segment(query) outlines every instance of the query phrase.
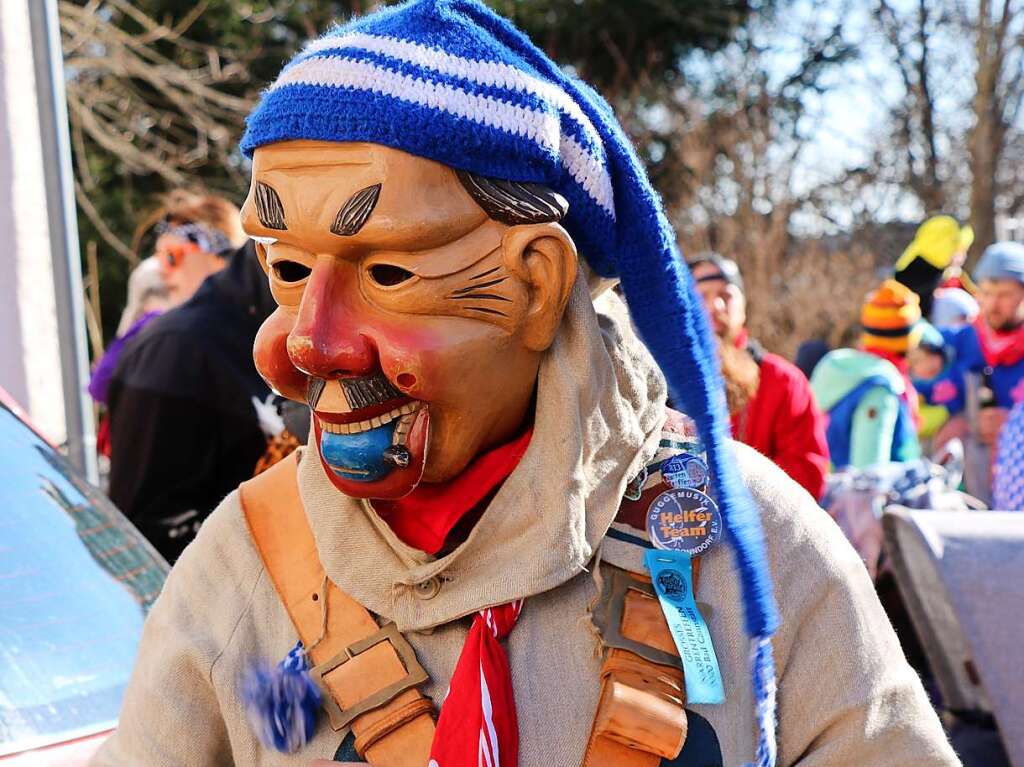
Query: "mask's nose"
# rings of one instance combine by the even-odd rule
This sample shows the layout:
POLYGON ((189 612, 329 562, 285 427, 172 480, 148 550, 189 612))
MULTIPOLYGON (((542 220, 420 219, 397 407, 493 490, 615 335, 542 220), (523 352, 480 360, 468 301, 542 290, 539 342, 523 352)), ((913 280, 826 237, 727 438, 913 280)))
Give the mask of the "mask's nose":
POLYGON ((363 333, 358 310, 358 290, 355 284, 357 277, 354 265, 331 256, 321 256, 316 261, 304 290, 295 324, 288 337, 287 346, 289 356, 296 367, 308 375, 324 379, 366 375, 378 369, 379 363, 375 347, 363 333))

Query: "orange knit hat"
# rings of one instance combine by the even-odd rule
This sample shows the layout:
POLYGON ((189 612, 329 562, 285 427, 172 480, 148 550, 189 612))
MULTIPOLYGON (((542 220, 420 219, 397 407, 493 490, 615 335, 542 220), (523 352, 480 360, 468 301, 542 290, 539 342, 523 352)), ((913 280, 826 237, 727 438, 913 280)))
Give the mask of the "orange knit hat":
POLYGON ((887 279, 880 287, 868 296, 861 310, 861 322, 863 330, 861 344, 863 348, 904 354, 916 345, 920 337, 920 326, 921 314, 919 297, 908 288, 892 279, 887 279))

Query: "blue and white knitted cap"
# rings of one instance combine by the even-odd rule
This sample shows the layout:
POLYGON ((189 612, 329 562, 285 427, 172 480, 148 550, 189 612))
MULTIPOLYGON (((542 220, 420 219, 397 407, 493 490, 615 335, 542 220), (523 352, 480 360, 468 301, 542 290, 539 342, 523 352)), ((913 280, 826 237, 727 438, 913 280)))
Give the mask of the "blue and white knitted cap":
POLYGON ((728 420, 715 347, 697 295, 660 202, 632 146, 607 103, 588 86, 566 74, 515 27, 476 0, 414 0, 353 21, 311 43, 287 65, 250 116, 241 149, 249 156, 260 146, 283 140, 365 141, 395 148, 482 176, 545 185, 567 198, 570 210, 563 222, 591 269, 603 277, 618 277, 638 331, 664 372, 673 397, 695 421, 703 440, 741 580, 747 630, 752 638, 753 677, 761 734, 757 764, 772 765, 775 757, 775 682, 770 639, 778 624, 759 515, 727 446, 728 420))
POLYGON ((959 326, 960 324, 973 322, 980 310, 977 300, 968 292, 960 288, 938 288, 934 294, 930 322, 938 328, 959 326))

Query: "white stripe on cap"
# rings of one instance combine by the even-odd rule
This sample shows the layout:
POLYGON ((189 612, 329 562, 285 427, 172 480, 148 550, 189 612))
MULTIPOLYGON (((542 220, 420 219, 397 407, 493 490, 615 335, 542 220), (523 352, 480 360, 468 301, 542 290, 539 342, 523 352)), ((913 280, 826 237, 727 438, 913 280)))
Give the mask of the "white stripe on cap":
POLYGON ((356 88, 392 97, 469 119, 486 126, 524 137, 552 152, 560 146, 560 128, 556 116, 528 108, 505 103, 491 97, 470 93, 446 84, 425 81, 366 62, 333 57, 307 59, 284 72, 272 86, 271 91, 290 85, 307 85, 356 88))
POLYGON ((417 43, 391 37, 351 33, 334 37, 329 36, 310 42, 300 54, 300 60, 286 68, 280 78, 284 78, 292 68, 300 67, 312 59, 301 59, 327 51, 350 48, 386 55, 445 75, 458 77, 480 85, 506 88, 531 94, 549 102, 579 125, 588 141, 597 151, 598 155, 571 136, 564 136, 560 157, 574 179, 603 210, 614 218, 614 197, 603 154, 603 144, 591 121, 571 96, 553 84, 527 74, 516 68, 500 62, 475 61, 417 43))
POLYGON ((610 177, 602 164, 571 136, 563 134, 559 152, 562 163, 576 182, 597 205, 599 205, 614 221, 615 215, 610 177))
POLYGON ((571 96, 553 84, 532 76, 506 63, 471 60, 452 54, 439 48, 431 48, 423 44, 391 37, 370 35, 362 33, 351 33, 334 37, 325 37, 310 42, 299 56, 313 55, 334 49, 352 48, 385 55, 446 75, 458 77, 480 85, 500 87, 532 94, 550 102, 578 123, 591 144, 596 147, 602 146, 599 135, 587 116, 571 96))

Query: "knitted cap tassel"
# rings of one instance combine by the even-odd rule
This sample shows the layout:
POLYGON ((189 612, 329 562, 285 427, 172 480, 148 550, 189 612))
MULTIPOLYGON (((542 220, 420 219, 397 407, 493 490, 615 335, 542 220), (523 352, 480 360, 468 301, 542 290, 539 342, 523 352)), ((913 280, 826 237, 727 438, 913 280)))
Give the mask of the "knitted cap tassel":
POLYGON ((727 414, 717 356, 699 299, 679 256, 668 250, 673 256, 659 262, 651 243, 638 243, 630 267, 619 270, 626 301, 632 307, 659 307, 662 311, 646 312, 631 311, 639 333, 664 372, 673 397, 696 422, 705 447, 725 527, 729 535, 741 583, 747 633, 751 638, 751 670, 759 730, 757 767, 773 767, 776 755, 775 722, 775 672, 770 639, 779 622, 768 570, 762 528, 754 502, 741 479, 727 443, 727 414), (643 267, 643 261, 657 262, 643 267))

